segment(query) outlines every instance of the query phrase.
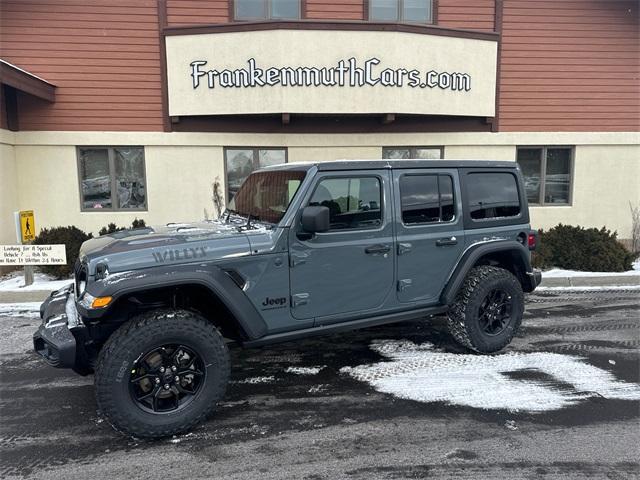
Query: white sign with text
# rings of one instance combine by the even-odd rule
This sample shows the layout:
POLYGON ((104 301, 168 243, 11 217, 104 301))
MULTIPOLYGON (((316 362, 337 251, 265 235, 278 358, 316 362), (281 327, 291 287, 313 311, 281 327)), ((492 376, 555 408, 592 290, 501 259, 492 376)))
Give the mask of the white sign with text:
POLYGON ((65 249, 65 245, 61 244, 55 244, 53 245, 0 245, 0 266, 46 265, 66 265, 67 262, 65 249))

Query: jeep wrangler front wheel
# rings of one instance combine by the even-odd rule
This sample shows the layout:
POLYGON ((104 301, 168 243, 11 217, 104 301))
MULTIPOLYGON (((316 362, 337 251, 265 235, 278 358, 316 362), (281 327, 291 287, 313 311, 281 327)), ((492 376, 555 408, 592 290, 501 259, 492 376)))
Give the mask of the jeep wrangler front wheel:
POLYGON ((115 429, 137 437, 146 438, 169 436, 189 430, 208 416, 224 395, 230 372, 229 354, 224 339, 218 330, 207 320, 189 311, 164 309, 147 312, 131 320, 119 328, 109 339, 101 350, 96 367, 95 384, 98 407, 109 422, 115 429))
POLYGON ((501 268, 490 266, 480 266, 472 269, 469 273, 465 281, 448 313, 448 323, 449 331, 457 342, 470 349, 480 353, 492 353, 500 350, 510 343, 520 327, 524 310, 524 295, 519 280, 510 272, 501 268))

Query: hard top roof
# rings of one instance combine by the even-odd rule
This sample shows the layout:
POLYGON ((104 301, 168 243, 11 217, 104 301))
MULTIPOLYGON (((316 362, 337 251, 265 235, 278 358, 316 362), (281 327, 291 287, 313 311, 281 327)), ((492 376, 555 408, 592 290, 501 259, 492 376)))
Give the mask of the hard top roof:
POLYGON ((357 170, 380 169, 409 169, 432 168, 509 168, 514 169, 518 167, 517 162, 513 161, 462 160, 422 160, 416 159, 414 160, 341 160, 322 162, 297 162, 270 166, 262 168, 261 170, 307 170, 315 166, 320 171, 357 170))

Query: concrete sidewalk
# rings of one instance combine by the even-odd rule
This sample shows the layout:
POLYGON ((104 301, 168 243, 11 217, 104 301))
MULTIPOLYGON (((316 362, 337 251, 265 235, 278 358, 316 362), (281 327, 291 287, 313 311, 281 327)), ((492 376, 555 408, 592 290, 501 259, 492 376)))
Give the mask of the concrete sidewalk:
MULTIPOLYGON (((568 277, 560 277, 544 278, 544 273, 541 286, 546 287, 596 287, 619 286, 640 286, 640 276, 622 275, 611 274, 606 276, 568 277)), ((9 291, 0 291, 0 303, 9 303, 32 302, 44 301, 51 291, 45 290, 32 290, 26 291, 13 290, 9 291)))

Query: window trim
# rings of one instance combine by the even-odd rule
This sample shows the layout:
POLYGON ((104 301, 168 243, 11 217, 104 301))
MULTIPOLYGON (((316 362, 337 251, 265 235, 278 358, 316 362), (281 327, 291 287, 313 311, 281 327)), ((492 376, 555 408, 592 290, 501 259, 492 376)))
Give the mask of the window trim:
POLYGON ((384 156, 385 150, 410 150, 411 157, 406 160, 430 160, 428 159, 424 159, 416 158, 415 154, 418 149, 423 149, 440 150, 440 158, 436 160, 443 160, 445 153, 445 147, 442 145, 425 145, 427 146, 420 145, 416 146, 412 145, 407 145, 403 146, 382 146, 382 158, 386 159, 384 156))
MULTIPOLYGON (((404 11, 404 0, 397 0, 398 4, 398 11, 399 15, 397 20, 388 20, 384 21, 390 23, 406 24, 421 25, 437 25, 437 20, 438 0, 426 0, 431 2, 431 16, 430 21, 426 22, 427 23, 412 21, 408 21, 400 18, 404 11)), ((364 16, 366 21, 372 22, 383 22, 382 20, 371 19, 371 0, 364 0, 364 16)))
MULTIPOLYGON (((455 181, 453 175, 449 173, 441 173, 437 172, 431 173, 424 173, 415 172, 411 173, 403 173, 398 178, 398 186, 400 213, 400 219, 404 228, 411 228, 429 226, 438 226, 458 223, 459 216, 456 193, 455 190, 455 181), (440 220, 436 222, 428 222, 412 223, 408 224, 404 222, 403 213, 401 179, 406 176, 434 176, 438 177, 442 176, 446 176, 450 178, 452 183, 452 190, 454 213, 453 218, 449 221, 444 221, 440 220)), ((439 202, 440 218, 442 215, 442 209, 440 189, 439 178, 438 179, 438 192, 439 202)))
MULTIPOLYGON (((528 205, 538 207, 568 207, 573 206, 574 177, 575 173, 575 151, 576 149, 574 145, 518 145, 516 148, 516 161, 519 167, 518 158, 518 151, 522 149, 541 149, 540 168, 540 191, 539 202, 529 202, 527 197, 528 205), (569 173, 570 179, 568 199, 567 203, 545 203, 546 183, 547 153, 548 149, 566 149, 571 150, 569 164, 570 171, 569 173)), ((526 188, 524 194, 526 199, 526 188)), ((523 172, 523 182, 525 177, 523 172)))
MULTIPOLYGON (((229 197, 228 174, 227 159, 227 150, 252 150, 253 154, 254 164, 255 165, 256 158, 259 163, 259 150, 284 150, 285 155, 284 164, 288 163, 288 147, 263 147, 241 146, 225 146, 223 149, 223 164, 224 186, 225 189, 223 198, 226 206, 231 200, 229 197)), ((263 167, 257 166, 251 173, 263 167)))
MULTIPOLYGON (((324 180, 337 179, 372 178, 377 178, 380 188, 380 215, 381 225, 376 228, 371 227, 369 228, 347 229, 322 232, 317 232, 316 235, 323 236, 341 234, 368 232, 383 231, 385 227, 385 208, 384 181, 381 175, 375 174, 370 174, 354 175, 350 174, 340 175, 329 175, 317 176, 317 183, 313 186, 313 190, 300 209, 300 214, 303 209, 309 205, 318 187, 324 180)), ((298 228, 300 228, 300 224, 301 217, 297 220, 298 228)))
POLYGON ((79 189, 80 213, 96 212, 114 213, 139 212, 147 212, 149 209, 149 202, 148 187, 146 169, 146 154, 145 147, 140 145, 82 145, 76 147, 76 157, 78 184, 79 189), (145 208, 114 208, 118 197, 113 195, 117 190, 115 170, 115 149, 124 149, 127 148, 138 148, 142 149, 142 164, 144 176, 145 192, 145 208), (106 149, 108 153, 108 159, 111 193, 112 208, 84 208, 84 198, 82 186, 81 150, 88 150, 90 149, 106 149))
POLYGON ((266 17, 238 17, 236 8, 237 0, 229 0, 229 18, 231 22, 244 22, 267 21, 299 21, 306 18, 306 0, 298 0, 298 12, 299 14, 297 18, 274 18, 272 15, 272 4, 273 0, 262 0, 266 5, 266 17))

